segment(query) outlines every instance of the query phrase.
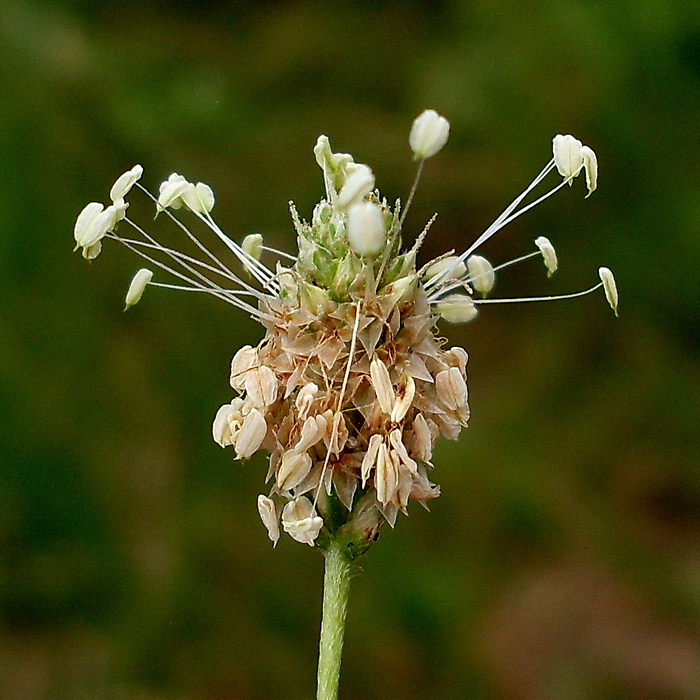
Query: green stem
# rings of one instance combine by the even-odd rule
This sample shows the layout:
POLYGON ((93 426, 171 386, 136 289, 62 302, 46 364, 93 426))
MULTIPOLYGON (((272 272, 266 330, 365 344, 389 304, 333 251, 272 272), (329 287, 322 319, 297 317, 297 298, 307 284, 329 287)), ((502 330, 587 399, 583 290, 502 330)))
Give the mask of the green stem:
POLYGON ((342 544, 333 539, 324 553, 325 559, 325 566, 322 619, 319 652, 317 700, 337 700, 346 615, 351 571, 352 565, 342 544))

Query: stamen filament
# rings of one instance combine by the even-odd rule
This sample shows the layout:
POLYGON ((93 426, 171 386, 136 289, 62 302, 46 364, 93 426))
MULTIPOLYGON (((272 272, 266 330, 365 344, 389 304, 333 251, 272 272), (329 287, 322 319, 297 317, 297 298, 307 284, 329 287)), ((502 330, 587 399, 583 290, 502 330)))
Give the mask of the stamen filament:
POLYGON ((263 245, 262 250, 266 251, 287 259, 295 263, 297 262, 297 257, 283 251, 267 246, 263 245))
POLYGON ((216 286, 210 279, 182 261, 199 266, 215 274, 221 275, 227 279, 240 285, 250 294, 262 300, 269 297, 246 283, 231 272, 225 272, 202 261, 175 250, 163 246, 151 236, 131 220, 125 219, 131 226, 151 242, 145 242, 132 239, 128 239, 120 237, 115 234, 111 234, 110 237, 122 243, 128 242, 135 246, 153 249, 162 252, 204 281, 216 286))
MULTIPOLYGON (((154 286, 181 291, 205 292, 210 293, 212 290, 202 287, 188 287, 186 286, 160 282, 149 282, 149 286, 154 286)), ((233 295, 249 296, 252 293, 238 290, 223 290, 227 293, 233 295)))
POLYGON ((532 208, 536 206, 554 194, 567 184, 567 181, 563 181, 548 192, 519 210, 507 219, 501 224, 501 228, 509 224, 515 219, 532 208))
POLYGON ((235 297, 232 292, 216 286, 208 278, 204 277, 204 281, 209 282, 210 288, 204 285, 171 268, 161 261, 145 253, 136 246, 131 244, 127 239, 123 239, 113 234, 107 234, 107 236, 116 240, 134 253, 143 258, 152 264, 180 279, 192 285, 196 288, 211 294, 252 315, 257 318, 263 318, 264 316, 259 310, 235 297))
POLYGON ((198 212, 194 212, 217 236, 234 254, 239 260, 251 273, 260 283, 264 287, 271 290, 275 294, 279 293, 280 288, 278 283, 274 279, 274 274, 261 263, 243 250, 240 245, 231 239, 221 230, 213 219, 210 214, 203 215, 198 212))
MULTIPOLYGON (((455 289, 463 288, 465 284, 469 284, 483 275, 477 276, 469 276, 450 280, 444 285, 428 294, 428 298, 431 303, 437 301, 449 292, 455 289)), ((534 251, 525 255, 516 258, 501 264, 493 268, 494 273, 515 264, 541 255, 541 251, 534 251)))
POLYGON ((534 302, 560 300, 582 297, 595 291, 603 286, 602 281, 588 289, 578 292, 559 295, 535 297, 507 298, 493 299, 474 299, 471 301, 475 304, 506 303, 534 302))
POLYGON ((419 183, 425 162, 425 158, 422 158, 419 162, 415 177, 408 197, 400 218, 399 229, 402 227, 410 207, 419 183))
MULTIPOLYGON (((178 226, 184 234, 228 276, 238 282, 240 281, 235 274, 214 254, 203 244, 199 240, 176 216, 167 208, 162 210, 168 218, 178 226)), ((153 195, 144 187, 139 183, 135 184, 157 205, 158 199, 153 195)), ((138 228, 133 222, 129 222, 147 238, 151 238, 146 232, 138 228)))
POLYGON ((474 242, 470 247, 455 260, 451 269, 449 268, 437 275, 426 283, 426 290, 429 290, 441 283, 448 278, 451 271, 456 266, 465 261, 469 255, 505 225, 508 221, 512 220, 511 215, 529 193, 555 168, 554 159, 551 159, 545 167, 540 172, 528 186, 474 242))
MULTIPOLYGON (((342 408, 351 370, 353 364, 355 351, 357 343, 360 317, 360 308, 361 302, 359 299, 355 305, 355 317, 348 359, 340 392, 337 405, 338 411, 342 408)), ((338 429, 338 423, 334 415, 332 430, 328 448, 314 498, 313 505, 314 509, 316 508, 321 489, 323 486, 323 480, 330 460, 331 450, 336 440, 338 429)))

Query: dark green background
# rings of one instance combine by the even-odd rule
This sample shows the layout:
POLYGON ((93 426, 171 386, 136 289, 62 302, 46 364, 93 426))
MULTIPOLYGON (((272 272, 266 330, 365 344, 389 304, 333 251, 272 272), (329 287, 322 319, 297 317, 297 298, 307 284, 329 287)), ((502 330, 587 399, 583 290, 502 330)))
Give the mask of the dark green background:
MULTIPOLYGON (((432 106, 452 120, 452 137, 444 151, 429 163, 406 229, 410 238, 438 210, 423 259, 472 241, 548 160, 552 135, 571 132, 595 149, 600 160, 600 188, 588 201, 580 181, 500 233, 482 252, 498 263, 529 250, 536 235, 550 236, 560 255, 561 270, 548 282, 540 262, 507 271, 499 280, 498 295, 558 293, 587 287, 601 264, 614 268, 622 298, 617 321, 599 294, 572 302, 487 308, 472 326, 444 328, 451 341, 469 350, 472 422, 458 443, 440 443, 434 476, 444 490, 429 514, 417 506, 365 556, 351 594, 341 699, 668 700, 700 698, 700 470, 698 466, 700 311, 700 7, 695 0, 491 0, 427 2, 97 2, 93 0, 3 0, 0 9, 0 460, 0 697, 10 700, 299 700, 313 697, 322 563, 320 554, 285 537, 273 552, 254 507, 267 468, 261 455, 241 466, 210 440, 215 409, 231 398, 227 365, 238 346, 260 339, 261 327, 217 300, 152 289, 131 313, 122 314, 123 293, 139 262, 113 244, 91 265, 71 251, 74 218, 88 200, 104 200, 116 175, 140 161, 150 189, 174 170, 215 188, 217 220, 234 239, 256 229, 286 251, 295 245, 286 203, 292 198, 306 217, 323 189, 311 150, 319 133, 373 168, 384 195, 405 197, 414 172, 406 140, 412 118, 432 106)), ((146 224, 153 214, 133 196, 132 213, 146 224)))

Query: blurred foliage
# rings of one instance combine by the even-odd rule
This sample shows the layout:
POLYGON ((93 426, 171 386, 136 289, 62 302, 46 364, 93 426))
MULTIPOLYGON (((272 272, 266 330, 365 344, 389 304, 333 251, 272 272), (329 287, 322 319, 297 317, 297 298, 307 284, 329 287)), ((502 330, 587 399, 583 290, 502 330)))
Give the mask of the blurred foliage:
MULTIPOLYGON (((471 242, 546 163, 553 134, 571 132, 596 149, 601 165, 600 189, 587 201, 580 182, 517 221, 483 249, 496 262, 526 252, 537 234, 552 238, 563 264, 550 282, 535 264, 506 272, 498 282, 501 295, 557 293, 586 287, 602 263, 615 270, 621 293, 621 317, 613 318, 600 295, 570 302, 488 308, 474 325, 444 330, 470 353, 472 424, 457 444, 441 444, 434 473, 444 492, 428 514, 417 508, 384 533, 353 584, 341 697, 548 700, 687 699, 700 697, 700 473, 698 466, 700 315, 700 6, 692 0, 458 0, 246 2, 3 0, 0 10, 0 147, 4 174, 0 197, 0 407, 0 696, 9 700, 164 700, 308 698, 313 696, 322 566, 318 553, 285 538, 273 552, 256 514, 255 495, 263 490, 264 459, 240 466, 210 440, 210 424, 217 406, 230 399, 228 364, 236 348, 261 337, 260 327, 217 301, 151 290, 136 310, 121 314, 123 292, 139 262, 112 245, 91 266, 71 251, 74 217, 88 200, 104 200, 116 175, 140 161, 150 189, 174 170, 215 187, 218 223, 236 239, 255 229, 282 249, 294 250, 287 200, 308 216, 323 187, 310 150, 320 133, 371 166, 386 197, 405 196, 414 173, 405 138, 413 116, 429 105, 451 118, 453 133, 448 148, 429 164, 406 226, 409 237, 437 210, 425 258, 471 242)), ((148 222, 151 212, 135 202, 133 212, 148 222)))

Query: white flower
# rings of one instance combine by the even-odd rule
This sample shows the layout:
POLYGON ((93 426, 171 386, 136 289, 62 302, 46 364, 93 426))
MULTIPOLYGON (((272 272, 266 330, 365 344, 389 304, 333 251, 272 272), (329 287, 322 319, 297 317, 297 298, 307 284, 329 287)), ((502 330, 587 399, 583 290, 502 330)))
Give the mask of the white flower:
POLYGON ((427 109, 414 120, 409 137, 409 143, 416 160, 428 159, 439 152, 448 140, 450 127, 448 120, 438 114, 435 110, 427 109))
POLYGON ((350 206, 348 212, 347 231, 348 241, 351 249, 359 256, 372 258, 377 256, 384 250, 386 243, 386 231, 383 212, 379 206, 371 202, 364 202, 350 206))
POLYGON ((125 310, 139 302, 147 285, 151 282, 153 275, 153 271, 143 268, 136 273, 131 282, 128 289, 125 300, 125 310))
POLYGON ((139 180, 143 173, 143 167, 138 164, 121 175, 115 182, 110 191, 110 199, 114 202, 120 199, 124 199, 135 183, 139 180))
POLYGON ((105 237, 114 239, 174 277, 174 283, 153 282, 150 269, 138 270, 125 297, 127 308, 138 302, 148 284, 214 295, 261 322, 267 332, 256 348, 247 345, 236 353, 231 365, 231 385, 239 395, 217 411, 211 434, 221 447, 232 446, 239 461, 263 448, 271 453, 267 480, 273 483, 270 496, 258 496, 258 511, 273 544, 279 540, 281 526, 296 540, 314 546, 341 532, 354 556, 370 545, 383 521, 392 526, 411 499, 424 502, 440 494, 428 478, 434 444, 440 435, 455 440, 469 419, 466 352, 460 348, 445 350, 435 324, 439 317, 456 324, 475 318, 478 305, 579 297, 603 287, 609 304, 617 314, 618 296, 613 275, 607 268, 599 268, 600 282, 588 290, 555 296, 533 296, 526 299, 483 298, 494 286, 495 272, 517 262, 542 255, 549 275, 557 269, 557 255, 547 237, 536 238, 536 250, 495 267, 477 252, 499 230, 585 172, 589 195, 597 185, 596 153, 569 134, 554 137, 552 158, 524 191, 466 248, 446 253, 417 270, 415 261, 434 216, 409 248, 402 248, 402 230, 425 160, 441 150, 449 135, 449 121, 428 109, 414 121, 409 139, 417 164, 416 178, 404 206, 390 207, 375 189, 373 170, 344 153, 333 153, 327 136, 320 136, 313 151, 324 174, 325 194, 308 222, 291 207, 299 248, 297 256, 263 246, 262 234, 249 234, 240 245, 226 235, 213 218, 214 195, 211 188, 173 173, 159 187, 155 212, 185 208, 193 212, 216 239, 221 251, 211 249, 168 211, 189 244, 188 253, 161 244, 127 216, 125 198, 144 172, 139 164, 120 176, 110 190, 111 206, 90 202, 75 221, 74 238, 84 257, 92 259, 99 254, 105 237), (280 257, 275 270, 268 268, 260 259, 263 249, 280 257), (535 196, 534 190, 550 175, 557 181, 545 194, 535 196), (112 234, 121 220, 136 233, 131 237, 112 234), (236 268, 239 263, 251 277, 247 282, 236 268), (319 543, 319 534, 327 517, 328 529, 319 543), (221 253, 235 257, 233 266, 221 253))

